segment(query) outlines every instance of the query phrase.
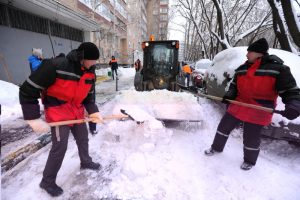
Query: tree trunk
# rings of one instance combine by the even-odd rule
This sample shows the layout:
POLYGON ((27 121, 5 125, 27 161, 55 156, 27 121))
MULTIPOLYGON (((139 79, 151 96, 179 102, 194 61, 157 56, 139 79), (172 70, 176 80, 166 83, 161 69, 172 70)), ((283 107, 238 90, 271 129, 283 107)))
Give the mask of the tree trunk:
POLYGON ((295 19, 292 7, 291 2, 290 0, 281 0, 281 2, 285 19, 288 27, 289 32, 294 41, 296 45, 300 48, 300 30, 299 30, 296 22, 295 19))
POLYGON ((269 3, 272 10, 273 20, 273 28, 276 36, 280 44, 281 48, 281 49, 292 52, 292 51, 288 38, 286 31, 284 27, 284 23, 280 17, 279 11, 278 10, 275 4, 274 0, 268 0, 268 4, 269 3))
MULTIPOLYGON (((220 8, 218 0, 213 0, 213 2, 216 8, 217 12, 217 19, 219 27, 219 33, 222 40, 225 40, 225 35, 223 22, 223 18, 221 8, 220 8)), ((220 40, 221 45, 223 49, 223 50, 227 49, 227 46, 221 41, 220 40)))

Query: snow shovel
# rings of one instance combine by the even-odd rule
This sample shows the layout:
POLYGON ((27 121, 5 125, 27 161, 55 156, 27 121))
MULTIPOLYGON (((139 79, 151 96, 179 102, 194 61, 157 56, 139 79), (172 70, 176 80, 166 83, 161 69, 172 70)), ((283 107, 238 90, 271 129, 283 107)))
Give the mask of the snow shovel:
MULTIPOLYGON (((55 122, 48 123, 51 127, 63 125, 67 125, 79 123, 84 123, 92 121, 88 118, 86 118, 84 119, 71 120, 55 122)), ((104 116, 103 119, 104 120, 122 119, 124 119, 128 118, 133 120, 136 121, 135 119, 128 115, 124 114, 119 114, 121 115, 116 115, 104 116)), ((142 122, 138 121, 136 122, 139 124, 142 122)))
POLYGON ((128 117, 132 120, 137 121, 137 124, 141 124, 145 122, 143 121, 138 121, 136 120, 123 109, 119 110, 121 111, 121 113, 128 117))
MULTIPOLYGON (((252 104, 245 103, 233 100, 228 99, 224 99, 227 101, 233 104, 239 105, 255 109, 264 111, 270 113, 274 113, 281 114, 281 116, 283 111, 281 111, 270 108, 265 107, 252 104)), ((199 93, 195 94, 198 96, 207 97, 207 98, 219 101, 222 101, 223 99, 223 98, 210 95, 206 95, 202 93, 197 92, 199 93)))
POLYGON ((144 110, 140 110, 140 116, 133 115, 131 115, 126 111, 123 109, 121 109, 121 113, 125 114, 126 115, 130 118, 138 122, 136 123, 141 124, 145 121, 151 120, 151 118, 155 119, 159 121, 168 122, 201 122, 201 120, 197 119, 185 119, 167 118, 158 117, 156 116, 154 117, 145 112, 142 111, 144 110), (137 118, 141 120, 137 121, 137 118))

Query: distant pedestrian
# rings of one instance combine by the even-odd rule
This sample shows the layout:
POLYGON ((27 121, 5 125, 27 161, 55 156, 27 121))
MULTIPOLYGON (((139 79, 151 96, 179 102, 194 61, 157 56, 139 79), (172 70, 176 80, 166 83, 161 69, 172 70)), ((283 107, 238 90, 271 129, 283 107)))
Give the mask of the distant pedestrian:
POLYGON ((185 63, 183 63, 182 71, 185 77, 186 80, 187 78, 187 87, 189 87, 190 78, 192 71, 191 67, 187 64, 185 63))
POLYGON ((30 69, 31 73, 32 73, 38 69, 43 59, 42 51, 41 47, 40 49, 38 48, 33 48, 32 51, 32 55, 28 57, 29 65, 30 65, 30 69))
POLYGON ((141 62, 138 58, 137 60, 134 64, 136 72, 140 71, 141 69, 141 62))
POLYGON ((113 55, 111 58, 111 61, 109 63, 110 67, 111 65, 112 77, 114 81, 114 74, 116 74, 116 78, 118 78, 117 69, 118 69, 118 65, 117 61, 113 55))

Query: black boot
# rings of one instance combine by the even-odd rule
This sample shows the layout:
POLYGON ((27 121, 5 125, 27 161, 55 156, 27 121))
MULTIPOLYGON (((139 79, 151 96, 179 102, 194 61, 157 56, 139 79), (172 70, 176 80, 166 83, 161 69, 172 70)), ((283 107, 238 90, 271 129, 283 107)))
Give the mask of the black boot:
POLYGON ((90 130, 90 133, 93 135, 95 135, 99 132, 96 130, 90 130))
POLYGON ((91 163, 81 163, 81 169, 85 169, 98 170, 102 167, 101 166, 99 163, 89 162, 91 163))
POLYGON ((52 197, 61 196, 59 195, 63 194, 63 189, 54 183, 55 184, 49 185, 45 184, 43 181, 39 184, 40 188, 44 189, 48 194, 50 194, 52 197))
POLYGON ((204 151, 204 154, 208 156, 210 156, 214 155, 217 151, 215 151, 211 146, 210 148, 204 151))
POLYGON ((241 166, 240 165, 241 169, 245 170, 249 170, 255 165, 245 162, 243 162, 241 166))

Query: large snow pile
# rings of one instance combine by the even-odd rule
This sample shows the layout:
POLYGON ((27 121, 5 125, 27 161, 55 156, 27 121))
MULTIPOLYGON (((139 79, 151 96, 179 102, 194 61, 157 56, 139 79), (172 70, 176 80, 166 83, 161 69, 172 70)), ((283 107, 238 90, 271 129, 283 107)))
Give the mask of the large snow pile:
POLYGON ((11 83, 0 80, 0 103, 2 108, 1 117, 1 121, 13 119, 20 117, 22 114, 21 105, 20 107, 19 100, 19 88, 18 86, 11 83))
POLYGON ((144 92, 140 92, 133 90, 126 90, 128 91, 123 91, 121 95, 116 98, 118 103, 116 107, 114 112, 117 112, 121 109, 132 110, 138 107, 139 108, 147 112, 152 116, 156 118, 171 119, 192 120, 203 119, 202 111, 198 105, 197 100, 192 94, 184 93, 178 93, 165 90, 156 90, 144 92))

